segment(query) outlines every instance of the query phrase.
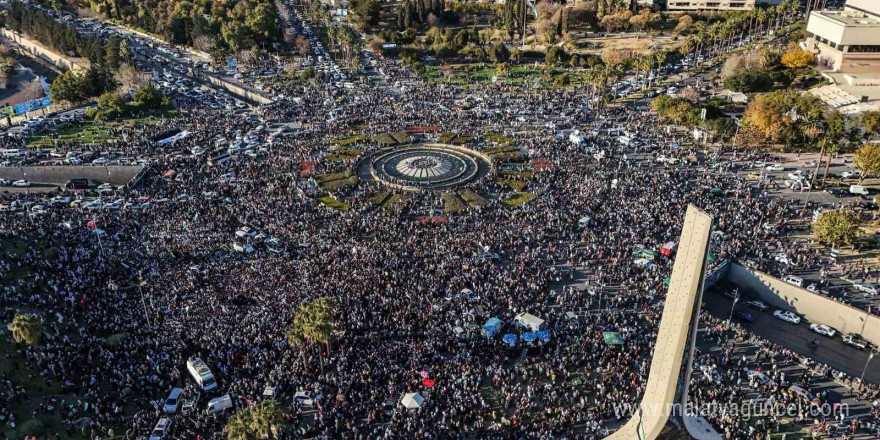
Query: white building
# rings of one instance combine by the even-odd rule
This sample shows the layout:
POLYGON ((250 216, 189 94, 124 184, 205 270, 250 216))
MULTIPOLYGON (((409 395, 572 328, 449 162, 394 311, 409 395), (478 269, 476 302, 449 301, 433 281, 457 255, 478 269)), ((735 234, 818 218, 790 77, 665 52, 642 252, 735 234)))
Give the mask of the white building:
POLYGON ((847 0, 843 10, 832 11, 828 10, 811 12, 806 30, 810 36, 805 44, 805 48, 816 55, 821 70, 845 73, 880 73, 880 0, 847 0))

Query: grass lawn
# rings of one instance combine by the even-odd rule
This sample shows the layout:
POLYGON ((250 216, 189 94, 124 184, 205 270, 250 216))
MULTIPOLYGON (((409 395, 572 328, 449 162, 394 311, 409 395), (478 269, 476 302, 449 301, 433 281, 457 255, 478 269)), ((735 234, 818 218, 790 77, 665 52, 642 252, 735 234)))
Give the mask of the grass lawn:
POLYGON ((359 149, 347 146, 339 146, 325 157, 326 160, 333 161, 340 161, 353 160, 358 158, 363 152, 359 149))
POLYGON ((138 118, 126 118, 113 121, 97 122, 88 120, 70 124, 51 130, 42 132, 39 136, 28 137, 27 146, 37 148, 54 147, 56 137, 60 143, 103 144, 114 138, 109 134, 109 130, 125 127, 153 125, 157 120, 156 116, 175 116, 177 111, 169 110, 159 114, 138 118))
POLYGON ((343 202, 341 202, 328 195, 329 196, 323 196, 318 198, 319 202, 329 208, 339 211, 346 211, 350 209, 349 205, 343 202))
POLYGON ((444 204, 444 210, 448 213, 452 214, 462 212, 467 210, 467 204, 460 198, 456 194, 452 193, 444 193, 440 196, 444 204))
POLYGON ((366 135, 362 133, 340 139, 334 140, 332 143, 336 145, 343 146, 349 146, 366 140, 366 135))
POLYGON ((528 184, 528 181, 519 180, 503 178, 498 178, 497 182, 505 186, 518 192, 520 192, 524 190, 528 184))
POLYGON ((409 200, 409 194, 393 194, 385 200, 381 205, 381 208, 386 209, 392 209, 396 208, 404 203, 409 200))
POLYGON ((351 170, 339 173, 326 174, 315 177, 316 182, 317 181, 320 188, 325 191, 334 191, 338 189, 357 185, 358 179, 351 170))
POLYGON ((378 206, 382 205, 389 196, 389 192, 377 192, 367 197, 367 202, 374 205, 378 206))
POLYGON ((468 189, 458 191, 458 195, 464 200, 472 207, 483 207, 488 205, 488 201, 484 198, 475 192, 468 189))
POLYGON ((523 192, 518 192, 513 196, 506 200, 502 201, 502 205, 509 208, 513 208, 518 207, 530 201, 536 197, 536 195, 531 193, 523 192))
POLYGON ((495 144, 502 146, 508 146, 513 143, 513 139, 507 136, 502 135, 497 133, 488 133, 484 135, 483 134, 483 138, 495 144))

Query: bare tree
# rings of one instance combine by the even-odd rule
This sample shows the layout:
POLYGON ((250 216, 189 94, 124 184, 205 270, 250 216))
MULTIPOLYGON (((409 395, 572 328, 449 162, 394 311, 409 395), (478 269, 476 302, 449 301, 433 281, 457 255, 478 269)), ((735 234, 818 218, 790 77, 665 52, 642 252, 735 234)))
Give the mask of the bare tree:
POLYGON ((141 72, 131 65, 123 64, 119 69, 116 76, 121 85, 120 90, 127 90, 139 87, 149 82, 149 76, 145 73, 141 72))
POLYGON ((304 56, 309 54, 311 47, 310 41, 301 35, 296 38, 295 45, 300 55, 304 56))
POLYGON ((193 46, 197 49, 204 52, 209 52, 213 50, 214 46, 214 41, 209 35, 205 34, 200 34, 193 39, 193 46))

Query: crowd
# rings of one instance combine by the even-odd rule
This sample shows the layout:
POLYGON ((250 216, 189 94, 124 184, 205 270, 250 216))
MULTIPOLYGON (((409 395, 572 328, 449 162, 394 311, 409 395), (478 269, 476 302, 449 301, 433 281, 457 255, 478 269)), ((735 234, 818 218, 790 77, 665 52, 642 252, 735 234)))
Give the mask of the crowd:
MULTIPOLYGON (((300 121, 303 129, 265 143, 266 155, 213 166, 189 151, 252 129, 256 124, 239 115, 197 109, 160 122, 161 128, 187 130, 191 136, 166 146, 155 145, 155 126, 124 129, 119 142, 104 147, 151 159, 150 172, 120 196, 165 201, 148 210, 101 212, 56 209, 43 216, 6 216, 0 226, 0 239, 23 241, 23 252, 0 261, 4 323, 19 311, 38 314, 43 339, 37 347, 16 346, 32 374, 62 387, 62 397, 45 403, 45 410, 62 416, 67 430, 31 433, 39 438, 97 437, 113 431, 130 439, 145 436, 162 415, 162 403, 171 388, 187 386, 185 400, 196 393, 185 366, 188 358, 202 358, 218 378, 218 390, 204 394, 197 412, 175 415, 170 439, 220 439, 228 414, 205 415, 202 409, 208 398, 231 392, 240 408, 261 400, 265 386, 277 386, 285 417, 281 438, 354 438, 598 439, 626 417, 618 405, 638 402, 645 385, 672 260, 660 257, 648 265, 634 265, 634 252, 677 240, 686 206, 692 202, 716 218, 711 252, 721 260, 732 258, 768 260, 770 249, 784 247, 804 265, 812 264, 816 251, 785 239, 789 220, 800 213, 791 202, 775 200, 730 172, 704 172, 725 157, 670 147, 674 139, 659 130, 655 117, 628 107, 595 108, 580 90, 543 90, 526 94, 504 85, 464 88, 423 85, 390 65, 390 80, 407 80, 406 93, 375 89, 336 90, 332 87, 294 83, 278 93, 298 98, 262 111, 264 121, 300 121), (351 161, 322 161, 331 140, 351 134, 355 125, 373 134, 432 124, 474 134, 505 131, 520 112, 530 108, 526 126, 510 136, 530 157, 549 160, 550 168, 536 173, 528 188, 537 198, 513 210, 499 203, 512 192, 489 175, 467 186, 489 198, 489 205, 436 225, 417 221, 442 207, 439 193, 412 193, 399 211, 376 210, 366 199, 382 187, 364 180, 333 195, 351 206, 348 211, 332 211, 304 193, 297 169, 302 162, 316 161, 315 174, 350 170, 351 161), (325 297, 334 300, 332 344, 302 348, 289 346, 285 336, 299 303, 325 297), (506 321, 504 333, 517 333, 512 317, 524 311, 546 320, 553 336, 548 343, 510 348, 498 338, 481 338, 479 328, 491 316, 506 321), (232 251, 233 233, 243 225, 285 242, 288 251, 279 255, 259 249, 252 255, 232 251), (608 131, 624 130, 656 149, 622 149, 608 131), (576 324, 566 319, 564 311, 593 307, 597 291, 608 292, 603 305, 576 324), (555 135, 561 126, 592 128, 581 146, 555 135), (406 410, 397 403, 408 392, 421 392, 426 401, 419 410, 406 410), (290 401, 299 389, 323 396, 314 407, 290 401), (659 166, 651 155, 660 153, 687 159, 680 165, 659 166), (624 345, 607 346, 602 331, 620 332, 624 345), (477 294, 472 298, 457 296, 465 288, 477 294), (435 381, 431 388, 422 384, 426 375, 435 381)), ((731 368, 722 387, 695 381, 693 398, 700 402, 746 399, 744 375, 731 368)), ((756 431, 735 420, 710 420, 729 439, 756 439, 775 428, 771 423, 756 431)), ((762 341, 764 355, 781 365, 797 358, 791 353, 762 341)), ((2 413, 9 423, 23 423, 9 411, 23 396, 10 385, 2 413)), ((741 329, 708 334, 724 347, 732 336, 748 337, 741 329)), ((697 361, 742 366, 742 360, 704 356, 697 361)), ((762 391, 784 399, 783 388, 762 391)))

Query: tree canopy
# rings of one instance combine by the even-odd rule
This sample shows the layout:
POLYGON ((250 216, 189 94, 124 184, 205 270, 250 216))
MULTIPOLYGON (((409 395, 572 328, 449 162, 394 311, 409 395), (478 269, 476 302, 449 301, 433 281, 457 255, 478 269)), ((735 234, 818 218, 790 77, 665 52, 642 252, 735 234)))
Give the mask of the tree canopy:
POLYGON ((17 314, 14 318, 12 322, 7 325, 8 330, 10 331, 15 342, 34 346, 39 344, 40 330, 40 324, 39 320, 35 315, 27 314, 17 314))
POLYGON ((813 231, 819 241, 833 246, 848 245, 852 245, 859 236, 859 226, 858 221, 850 211, 840 210, 828 211, 821 214, 813 225, 813 231))
POLYGON ((863 177, 871 175, 876 175, 880 174, 880 145, 872 144, 865 144, 857 149, 855 153, 854 162, 855 166, 860 172, 863 177))

